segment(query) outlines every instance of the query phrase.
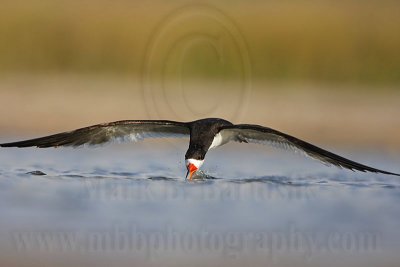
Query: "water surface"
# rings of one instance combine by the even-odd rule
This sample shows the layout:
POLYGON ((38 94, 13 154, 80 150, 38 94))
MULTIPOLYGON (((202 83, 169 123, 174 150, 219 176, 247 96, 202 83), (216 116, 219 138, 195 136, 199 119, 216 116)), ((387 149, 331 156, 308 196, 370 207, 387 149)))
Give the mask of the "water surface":
MULTIPOLYGON (((187 143, 170 141, 166 143, 148 142, 132 145, 114 145, 92 149, 0 149, 0 244, 1 262, 10 266, 77 265, 106 266, 117 263, 128 266, 158 266, 203 265, 242 266, 247 263, 256 266, 283 266, 295 264, 301 266, 396 266, 399 260, 400 238, 400 178, 393 176, 352 172, 322 165, 307 158, 258 147, 233 144, 210 152, 204 165, 202 178, 192 182, 185 181, 184 155, 187 143)), ((374 152, 357 153, 344 151, 343 155, 380 168, 399 172, 400 156, 374 152)))

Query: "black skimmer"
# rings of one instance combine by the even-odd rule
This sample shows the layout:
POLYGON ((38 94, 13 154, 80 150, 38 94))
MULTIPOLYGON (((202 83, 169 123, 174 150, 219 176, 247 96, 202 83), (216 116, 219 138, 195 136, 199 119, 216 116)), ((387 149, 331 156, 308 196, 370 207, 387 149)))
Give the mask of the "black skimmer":
POLYGON ((333 165, 342 168, 364 172, 369 172, 400 176, 400 174, 389 172, 364 165, 340 156, 292 136, 270 128, 257 125, 243 124, 232 124, 231 122, 217 118, 209 118, 188 122, 180 122, 164 120, 128 120, 99 124, 71 131, 28 140, 9 143, 0 144, 0 147, 37 147, 41 148, 67 146, 77 147, 84 145, 98 145, 115 140, 120 141, 131 141, 135 142, 145 138, 168 137, 190 137, 189 147, 185 155, 185 159, 187 171, 186 178, 191 180, 194 173, 199 170, 203 163, 208 150, 225 144, 231 141, 243 143, 271 144, 295 151, 299 151, 312 158, 320 161, 328 165, 333 165))

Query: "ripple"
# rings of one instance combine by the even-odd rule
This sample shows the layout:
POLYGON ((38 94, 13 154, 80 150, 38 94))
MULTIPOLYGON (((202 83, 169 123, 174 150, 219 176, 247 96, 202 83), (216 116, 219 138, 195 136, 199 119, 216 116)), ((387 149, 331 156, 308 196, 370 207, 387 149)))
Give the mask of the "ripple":
POLYGON ((68 174, 66 175, 62 175, 62 177, 75 178, 87 178, 85 176, 77 174, 68 174))
POLYGON ((155 176, 147 178, 148 180, 159 181, 176 181, 180 180, 179 178, 175 178, 160 176, 155 176))
POLYGON ((26 174, 38 176, 42 176, 47 175, 47 174, 41 171, 37 170, 33 171, 31 171, 26 173, 26 174))
POLYGON ((187 181, 180 173, 175 174, 169 170, 166 172, 161 171, 156 173, 152 172, 126 171, 118 171, 95 167, 93 170, 89 170, 87 173, 75 169, 58 171, 57 169, 48 174, 48 169, 42 169, 32 170, 19 168, 6 172, 2 170, 2 177, 27 177, 27 175, 38 176, 45 176, 53 180, 62 179, 126 179, 134 181, 159 181, 174 182, 178 181, 189 184, 192 183, 209 183, 218 182, 240 184, 265 183, 286 186, 317 186, 324 187, 331 186, 336 187, 363 188, 371 188, 396 189, 400 188, 400 180, 389 177, 370 174, 366 174, 328 173, 321 173, 310 175, 293 174, 287 175, 269 175, 250 177, 233 177, 227 178, 214 176, 201 171, 196 174, 191 181, 187 181))
POLYGON ((111 175, 121 176, 128 177, 136 177, 141 174, 137 172, 110 172, 111 175))
POLYGON ((302 186, 310 184, 308 183, 304 183, 304 181, 294 181, 294 179, 287 176, 263 176, 261 177, 242 178, 236 179, 230 179, 229 182, 234 183, 242 184, 249 183, 271 183, 284 185, 297 186, 302 186))

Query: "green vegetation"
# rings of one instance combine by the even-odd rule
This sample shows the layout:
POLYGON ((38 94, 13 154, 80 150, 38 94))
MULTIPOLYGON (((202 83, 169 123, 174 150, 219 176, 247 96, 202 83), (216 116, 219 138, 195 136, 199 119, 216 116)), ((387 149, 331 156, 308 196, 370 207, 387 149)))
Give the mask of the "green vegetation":
MULTIPOLYGON (((116 74, 140 76, 146 69, 146 64, 155 62, 155 76, 167 75, 174 76, 180 64, 186 66, 179 72, 183 77, 212 78, 237 78, 243 71, 243 64, 234 45, 235 38, 245 40, 250 62, 253 80, 344 82, 400 84, 400 1, 365 1, 361 0, 341 1, 244 1, 221 1, 208 5, 222 12, 240 34, 236 36, 227 36, 221 45, 225 58, 219 59, 215 47, 203 40, 204 46, 193 46, 183 60, 167 49, 153 52, 150 48, 152 39, 164 25, 163 20, 176 10, 189 5, 187 1, 136 1, 120 0, 114 1, 102 0, 71 1, 67 0, 3 0, 0 9, 0 73, 39 72, 52 72, 116 74)), ((194 29, 205 34, 219 34, 220 28, 203 24, 195 19, 178 25, 168 33, 167 42, 172 45, 175 38, 180 38, 194 29)))

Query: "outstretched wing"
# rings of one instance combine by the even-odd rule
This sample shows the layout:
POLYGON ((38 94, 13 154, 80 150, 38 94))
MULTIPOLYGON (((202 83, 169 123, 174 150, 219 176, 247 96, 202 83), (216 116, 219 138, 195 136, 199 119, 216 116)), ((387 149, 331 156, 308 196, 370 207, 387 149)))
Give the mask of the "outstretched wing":
POLYGON ((120 121, 95 125, 67 132, 60 133, 44 137, 10 143, 0 144, 0 147, 37 147, 41 148, 65 146, 69 146, 76 147, 84 145, 97 145, 113 141, 121 142, 128 141, 134 142, 139 141, 145 138, 176 137, 185 137, 190 135, 190 131, 186 123, 161 120, 127 120, 123 121, 120 121))
POLYGON ((224 126, 220 132, 223 139, 229 141, 264 144, 267 144, 302 153, 310 157, 318 160, 328 165, 334 165, 338 167, 365 172, 370 172, 387 174, 400 176, 400 174, 393 173, 381 170, 364 165, 350 160, 318 147, 309 143, 289 135, 270 128, 257 125, 250 125, 242 124, 240 125, 224 126))

